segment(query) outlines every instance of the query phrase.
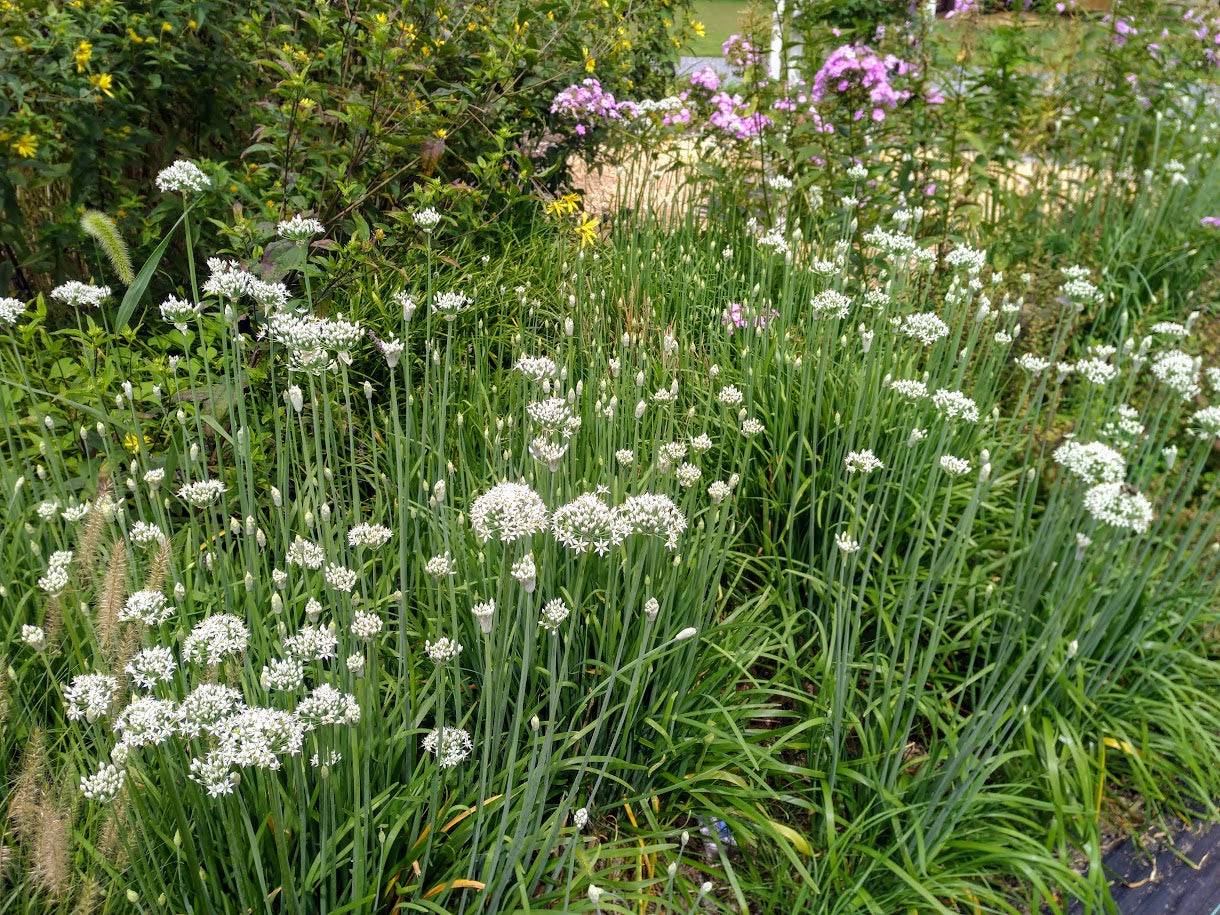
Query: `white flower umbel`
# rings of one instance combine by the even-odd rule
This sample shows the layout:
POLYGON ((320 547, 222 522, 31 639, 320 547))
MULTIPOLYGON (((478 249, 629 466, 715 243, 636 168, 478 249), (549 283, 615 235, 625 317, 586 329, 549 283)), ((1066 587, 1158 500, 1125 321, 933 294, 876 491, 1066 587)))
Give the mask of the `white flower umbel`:
POLYGON ((275 771, 281 768, 281 756, 296 756, 301 754, 304 736, 308 729, 306 723, 293 713, 268 708, 252 707, 239 712, 217 723, 213 729, 217 745, 215 752, 218 758, 235 767, 251 767, 275 771))
POLYGON ((679 485, 685 488, 689 488, 697 484, 702 475, 700 468, 694 464, 688 462, 680 464, 675 473, 679 485))
POLYGON ((412 218, 415 224, 423 231, 430 234, 439 223, 441 216, 434 208, 430 207, 412 213, 412 218))
POLYGON ((153 590, 144 589, 135 592, 129 596, 119 614, 119 622, 139 622, 151 627, 159 625, 169 620, 174 614, 174 610, 163 593, 153 590))
POLYGON ((329 684, 322 684, 298 704, 296 712, 309 729, 331 725, 354 725, 359 722, 361 715, 359 704, 353 695, 344 693, 329 684))
POLYGON ((595 494, 586 493, 554 511, 551 528, 556 541, 577 553, 595 552, 599 555, 606 555, 611 548, 621 543, 631 531, 629 524, 614 510, 595 494))
POLYGON ((543 436, 539 436, 532 439, 529 446, 529 450, 531 457, 540 462, 546 464, 550 472, 556 472, 563 457, 567 453, 569 446, 568 442, 554 442, 543 436))
POLYGON ((432 313, 436 316, 440 317, 447 321, 453 321, 458 314, 466 310, 472 303, 472 299, 464 294, 459 292, 437 293, 434 297, 432 307, 432 313))
POLYGON ((80 781, 80 791, 87 799, 103 804, 112 802, 122 790, 125 779, 125 771, 108 762, 92 775, 82 775, 80 781))
POLYGON ((1178 350, 1172 350, 1157 355, 1151 363, 1150 370, 1157 379, 1172 390, 1183 400, 1190 401, 1197 397, 1201 391, 1200 378, 1200 363, 1196 358, 1178 350))
POLYGON ((436 578, 451 576, 456 574, 456 568, 449 551, 445 551, 445 553, 434 556, 426 562, 425 569, 426 573, 436 578))
POLYGON ((580 428, 582 422, 580 417, 574 415, 568 403, 564 398, 554 397, 540 401, 532 402, 527 405, 527 412, 531 420, 548 436, 558 436, 566 440, 572 438, 580 428))
POLYGON ((715 505, 719 505, 729 494, 731 490, 726 482, 718 480, 710 484, 707 491, 710 501, 715 505))
POLYGON ((511 575, 526 593, 533 593, 536 586, 536 566, 532 553, 528 553, 512 566, 511 575))
POLYGON ((518 372, 524 377, 537 383, 557 381, 558 372, 555 362, 547 357, 522 356, 518 358, 513 370, 518 372))
POLYGON ((939 463, 942 470, 951 476, 957 476, 965 474, 969 472, 971 468, 969 461, 947 454, 940 457, 939 463))
POLYGON ((662 494, 647 493, 637 496, 629 497, 616 511, 634 533, 650 536, 664 537, 668 550, 676 550, 679 537, 687 529, 687 520, 680 510, 670 497, 662 494))
POLYGON ((1104 358, 1097 356, 1093 356, 1079 360, 1073 364, 1061 364, 1060 369, 1076 374, 1092 385, 1103 386, 1118 377, 1119 371, 1117 367, 1111 364, 1104 358))
POLYGON ((181 713, 176 703, 172 700, 145 697, 134 700, 123 710, 115 721, 113 727, 125 749, 132 749, 164 743, 177 733, 181 719, 181 713))
POLYGON ((56 551, 49 556, 47 571, 45 575, 39 578, 38 583, 40 589, 49 594, 58 594, 66 588, 69 582, 68 570, 73 558, 73 553, 69 551, 56 551))
POLYGON ((196 507, 203 507, 213 504, 227 491, 227 485, 221 481, 208 479, 185 484, 178 490, 178 496, 184 501, 196 507))
POLYGON ((1211 440, 1220 439, 1220 406, 1209 406, 1194 413, 1191 419, 1191 425, 1190 434, 1204 440, 1211 440))
POLYGON ((535 491, 525 484, 501 482, 474 500, 470 510, 470 523, 480 541, 485 543, 494 540, 504 543, 511 543, 547 529, 549 518, 546 505, 535 491))
POLYGON ((906 316, 900 321, 899 328, 900 332, 907 336, 916 340, 928 347, 949 334, 949 327, 936 313, 918 313, 906 316))
POLYGON ((16 298, 8 297, 0 297, 0 325, 15 324, 20 317, 24 314, 26 308, 25 304, 16 298))
POLYGON ((835 535, 835 542, 838 549, 845 554, 852 554, 858 552, 860 548, 860 544, 858 540, 853 539, 847 532, 841 532, 835 535))
POLYGON ((319 220, 306 217, 300 213, 288 220, 279 222, 277 226, 277 234, 281 237, 297 243, 304 243, 316 236, 323 234, 325 230, 323 225, 319 220))
POLYGON ((118 689, 118 682, 115 677, 101 674, 85 674, 74 677, 70 685, 64 691, 64 699, 68 720, 83 720, 92 722, 107 715, 118 689))
POLYGON ((1100 483, 1086 492, 1083 503, 1089 514, 1102 523, 1114 527, 1128 529, 1138 533, 1147 532, 1153 519, 1152 507, 1148 500, 1133 487, 1121 482, 1100 483))
POLYGON ((188 329, 190 323, 200 314, 201 306, 171 295, 160 305, 160 312, 164 320, 171 324, 180 332, 185 333, 188 329))
POLYGON ((942 416, 950 420, 962 419, 971 422, 977 422, 979 418, 979 411, 975 401, 961 392, 944 389, 939 389, 932 397, 935 406, 942 416))
POLYGON ((219 258, 208 258, 207 263, 210 274, 203 287, 205 295, 234 300, 249 292, 254 277, 235 261, 219 258))
POLYGON ((456 766, 468 757, 472 751, 473 745, 469 734, 463 729, 446 727, 441 730, 434 729, 425 736, 422 743, 424 750, 436 756, 438 765, 442 768, 450 768, 456 766))
POLYGON ((34 625, 24 624, 21 630, 22 642, 35 651, 38 652, 45 650, 47 642, 46 637, 46 633, 42 627, 34 625))
POLYGON ((383 619, 376 614, 366 611, 356 611, 350 626, 350 631, 355 638, 362 641, 372 641, 381 631, 383 627, 383 619))
POLYGON ((167 540, 166 535, 158 525, 152 522, 136 521, 129 530, 129 541, 138 546, 146 546, 154 544, 164 544, 167 540))
POLYGON ((717 398, 719 402, 727 406, 738 406, 742 404, 744 397, 740 390, 735 385, 727 385, 718 392, 717 398))
POLYGON ((185 660, 208 665, 215 665, 229 656, 238 655, 245 651, 249 638, 249 631, 244 622, 234 614, 222 613, 207 617, 195 626, 183 642, 182 654, 185 660))
POLYGON ((546 603, 542 609, 539 625, 550 633, 555 634, 561 625, 570 615, 570 610, 563 598, 554 598, 546 603))
POLYGON ((1036 375, 1045 372, 1052 364, 1050 360, 1032 353, 1025 353, 1016 360, 1016 364, 1023 370, 1031 375, 1036 375))
POLYGON ((482 633, 487 634, 491 632, 495 608, 495 599, 484 602, 476 603, 472 608, 472 613, 482 633))
POLYGON ((1125 459, 1118 451, 1101 442, 1080 443, 1074 440, 1067 440, 1053 452, 1053 459, 1075 477, 1090 486, 1100 483, 1113 483, 1120 482, 1125 478, 1127 468, 1125 459))
POLYGON ((334 563, 326 565, 324 576, 326 581, 333 589, 347 593, 351 593, 356 583, 357 575, 355 571, 334 563))
POLYGON ((163 646, 154 646, 138 651, 124 669, 136 685, 146 689, 153 689, 157 683, 171 681, 178 667, 171 648, 163 646))
POLYGON ((867 450, 849 452, 845 459, 845 466, 848 473, 870 473, 876 470, 885 468, 883 462, 878 459, 872 450, 867 450))
POLYGON ((908 401, 917 401, 927 396, 927 385, 919 380, 903 379, 896 379, 889 382, 889 388, 908 401))
POLYGON ((335 657, 337 648, 337 636, 329 629, 308 624, 284 640, 284 648, 289 655, 305 661, 325 661, 335 657))
POLYGON ((318 545, 303 539, 298 534, 286 552, 286 564, 290 566, 296 565, 315 570, 321 568, 324 558, 323 550, 318 545))
POLYGON ((74 307, 98 308, 111 294, 110 286, 95 286, 77 281, 70 281, 54 288, 51 292, 51 297, 64 304, 74 307))
POLYGON ((438 666, 443 665, 456 658, 462 653, 463 646, 456 641, 447 637, 441 637, 435 643, 429 640, 425 641, 425 651, 430 660, 438 666))
POLYGON ((304 681, 304 664, 300 658, 290 656, 285 658, 273 659, 267 664, 263 666, 260 676, 260 684, 264 690, 289 692, 300 688, 304 681))
POLYGON ((211 179, 193 162, 186 160, 177 160, 171 165, 161 170, 156 177, 155 184, 158 190, 163 193, 198 194, 212 187, 211 179))
POLYGON ((236 689, 219 684, 206 683, 198 686, 185 697, 179 707, 180 720, 178 727, 180 736, 190 739, 211 733, 217 723, 245 706, 241 695, 236 689))

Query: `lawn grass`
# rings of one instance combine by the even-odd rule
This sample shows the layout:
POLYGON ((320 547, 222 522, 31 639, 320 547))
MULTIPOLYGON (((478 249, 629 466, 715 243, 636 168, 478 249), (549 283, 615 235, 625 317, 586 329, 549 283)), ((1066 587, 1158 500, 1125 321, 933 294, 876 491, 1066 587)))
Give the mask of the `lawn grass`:
POLYGON ((738 0, 698 0, 694 6, 693 14, 696 21, 703 23, 706 35, 694 38, 684 53, 693 56, 721 56, 723 42, 739 30, 739 19, 746 10, 748 5, 738 0))

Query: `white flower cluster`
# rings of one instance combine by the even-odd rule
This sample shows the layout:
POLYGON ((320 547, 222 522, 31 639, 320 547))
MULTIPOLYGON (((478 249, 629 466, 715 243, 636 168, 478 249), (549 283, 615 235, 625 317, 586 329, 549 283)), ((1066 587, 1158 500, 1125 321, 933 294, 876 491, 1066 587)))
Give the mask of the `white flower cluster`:
POLYGON ((178 490, 178 496, 187 503, 196 507, 205 507, 216 502, 227 489, 226 484, 219 480, 208 479, 185 484, 178 490))
POLYGON ((471 305, 473 300, 462 292, 445 292, 434 295, 432 307, 433 314, 447 321, 453 321, 458 314, 465 310, 471 305))
POLYGON ((927 388, 926 384, 917 380, 903 379, 896 379, 889 382, 889 388, 905 399, 911 401, 915 401, 923 398, 927 396, 927 388))
POLYGON ((437 578, 451 576, 456 574, 456 567, 448 550, 445 553, 434 556, 425 564, 425 570, 427 574, 437 578))
POLYGON ((129 531, 129 538, 132 543, 138 546, 145 546, 156 543, 161 544, 167 541, 166 535, 157 524, 151 522, 139 521, 133 524, 129 531))
POLYGON ((1095 519, 1109 526, 1129 529, 1137 533, 1146 533, 1153 519, 1152 507, 1146 497, 1127 484, 1118 482, 1099 483, 1087 491, 1083 501, 1084 507, 1095 519))
POLYGON ((329 629, 311 625, 306 625, 284 640, 284 647, 289 656, 306 661, 326 661, 335 657, 338 643, 336 634, 329 629))
POLYGON ((536 566, 532 554, 528 553, 512 566, 511 575, 520 585, 526 593, 532 593, 536 586, 536 566))
POLYGON ((111 295, 111 289, 107 286, 95 286, 77 281, 69 281, 51 290, 51 297, 67 305, 74 307, 82 307, 97 308, 111 295))
POLYGON ((195 164, 187 160, 177 160, 171 165, 160 171, 155 180, 156 188, 163 193, 200 193, 212 187, 211 179, 195 164))
POLYGON ((1076 266, 1061 269, 1066 278, 1060 289, 1064 296, 1081 307, 1086 304, 1103 302, 1104 297, 1098 288, 1089 281, 1087 268, 1076 266))
POLYGON ((73 558, 73 552, 65 551, 54 551, 48 559, 48 566, 46 574, 38 579, 38 584, 40 589, 49 594, 58 594, 66 588, 69 582, 68 570, 73 558))
POLYGON ((263 666, 260 676, 260 684, 265 691, 292 691, 301 687, 304 681, 304 662, 299 658, 291 657, 273 659, 263 666))
POLYGON ((371 641, 380 633, 383 627, 383 620, 377 614, 365 611, 355 611, 350 629, 353 636, 362 641, 371 641))
POLYGON ((209 616, 196 625, 184 640, 182 652, 185 660, 211 665, 216 664, 229 655, 236 655, 245 651, 249 638, 249 630, 241 619, 232 614, 222 613, 209 616))
POLYGON ((315 570, 320 569, 325 558, 321 547, 297 535, 287 551, 285 559, 286 564, 290 566, 296 565, 315 570))
POLYGON ((884 468, 883 462, 878 459, 872 450, 867 450, 849 452, 845 459, 845 466, 848 473, 867 473, 884 468))
POLYGON ((552 533, 560 544, 578 553, 593 551, 602 556, 606 555, 612 547, 621 543, 633 530, 630 523, 595 494, 586 493, 557 509, 552 518, 552 533))
POLYGON ((279 222, 277 226, 277 234, 281 237, 297 243, 303 243, 314 237, 322 234, 325 230, 323 225, 319 220, 306 217, 301 213, 288 220, 279 222))
POLYGON ((570 610, 563 598, 554 598, 546 603, 543 607, 539 625, 550 633, 555 634, 561 625, 570 615, 570 610))
POLYGON ((1024 354, 1016 360, 1016 364, 1023 370, 1032 375, 1040 374, 1050 368, 1051 361, 1043 357, 1037 355, 1031 352, 1024 354))
POLYGON ((1201 388, 1199 379, 1200 365, 1198 359, 1178 350, 1172 350, 1158 354, 1152 361, 1150 369, 1154 376, 1184 400, 1192 400, 1200 394, 1201 388))
POLYGON ((309 729, 331 725, 354 725, 359 722, 361 715, 359 704, 353 695, 344 693, 329 684, 321 684, 296 706, 296 713, 309 729))
POLYGON ((120 757, 130 750, 164 743, 178 732, 182 714, 174 700, 145 697, 133 700, 120 714, 113 724, 113 729, 119 736, 119 753, 120 757))
POLYGON ((237 299, 249 292, 254 277, 235 261, 219 258, 208 258, 209 277, 202 288, 205 294, 220 298, 237 299))
POLYGON ((137 591, 129 596, 119 614, 119 621, 124 622, 139 622, 150 627, 162 624, 175 614, 165 595, 159 591, 146 589, 137 591))
POLYGON ((118 690, 118 683, 116 677, 100 674, 75 675, 70 685, 64 691, 66 713, 69 720, 83 720, 90 722, 106 716, 118 690))
POLYGON ((330 563, 325 567, 324 576, 327 583, 334 589, 347 593, 351 593, 357 581, 357 575, 355 571, 335 563, 330 563))
POLYGON ((160 312, 163 319, 170 323, 179 331, 185 333, 188 329, 188 325, 201 313, 201 306, 171 295, 160 305, 160 312))
POLYGON ((177 668, 172 650, 164 646, 153 646, 137 652, 124 669, 136 685, 146 689, 151 689, 159 682, 166 682, 172 679, 177 668))
POLYGON ((434 729, 425 736, 422 745, 425 750, 437 757, 438 765, 442 768, 450 768, 457 765, 468 757, 472 751, 473 745, 469 734, 463 729, 446 727, 440 730, 434 729))
POLYGON ((637 496, 630 497, 616 510, 632 532, 649 536, 665 537, 666 547, 671 550, 676 549, 679 537, 687 529, 687 520, 672 499, 662 494, 647 493, 637 496))
POLYGON ((931 345, 948 335, 949 327, 937 314, 928 312, 908 315, 902 318, 899 327, 901 333, 918 341, 926 346, 931 345))
POLYGON ((14 324, 21 317, 25 310, 25 304, 16 298, 8 297, 0 297, 0 325, 9 324, 14 324))
POLYGON ((1120 452, 1100 441, 1084 443, 1068 439, 1053 452, 1053 459, 1070 473, 1089 486, 1101 483, 1116 483, 1122 481, 1126 475, 1126 461, 1120 452))
POLYGON ((846 318, 852 303, 851 298, 833 289, 827 289, 812 297, 810 304, 814 314, 820 317, 831 317, 839 319, 846 318))
POLYGON ((441 637, 435 643, 429 640, 425 641, 425 652, 431 661, 437 665, 442 665, 454 659, 461 654, 463 647, 460 643, 447 637, 441 637))
POLYGON ((1193 413, 1191 435, 1206 440, 1212 440, 1220 438, 1220 406, 1210 406, 1193 413))
POLYGON ((552 359, 545 357, 521 356, 515 364, 514 369, 522 374, 522 376, 532 381, 540 383, 548 381, 555 381, 559 374, 555 363, 552 359))
POLYGON ((125 771, 110 763, 106 763, 94 775, 82 775, 80 781, 80 791, 88 799, 101 803, 110 803, 115 799, 122 789, 125 781, 125 771))
POLYGON ((549 515, 545 504, 535 491, 525 484, 501 482, 474 500, 470 510, 470 523, 481 542, 496 540, 503 543, 510 543, 545 530, 549 522, 549 515))
POLYGON ((980 414, 977 405, 972 399, 961 392, 944 389, 939 389, 932 397, 934 405, 941 414, 950 420, 963 419, 969 422, 977 422, 980 414))
POLYGON ((582 423, 580 417, 573 414, 566 400, 557 397, 527 404, 527 412, 531 420, 544 432, 549 435, 558 435, 564 439, 570 439, 578 432, 582 423))
POLYGON ((969 461, 947 454, 940 457, 939 463, 942 470, 951 476, 956 476, 963 475, 969 472, 971 467, 969 461))

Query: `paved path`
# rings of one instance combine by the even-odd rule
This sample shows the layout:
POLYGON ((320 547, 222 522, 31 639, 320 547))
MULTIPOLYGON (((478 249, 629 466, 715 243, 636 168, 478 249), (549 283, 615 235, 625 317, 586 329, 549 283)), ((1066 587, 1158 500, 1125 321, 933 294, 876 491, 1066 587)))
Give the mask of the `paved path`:
MULTIPOLYGON (((1151 860, 1130 841, 1124 842, 1105 856, 1105 864, 1115 902, 1121 915, 1220 915, 1220 823, 1206 828, 1196 821, 1190 830, 1174 837, 1174 850, 1170 851, 1162 842, 1158 844, 1156 857, 1151 860)), ((1077 906, 1071 911, 1084 913, 1077 906)))

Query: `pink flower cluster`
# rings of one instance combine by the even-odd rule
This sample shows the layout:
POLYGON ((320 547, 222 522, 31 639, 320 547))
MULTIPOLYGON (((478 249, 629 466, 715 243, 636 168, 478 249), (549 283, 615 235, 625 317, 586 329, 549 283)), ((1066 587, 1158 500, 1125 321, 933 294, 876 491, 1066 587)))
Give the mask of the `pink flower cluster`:
POLYGON ((737 34, 733 34, 722 44, 722 52, 728 64, 740 72, 762 63, 762 53, 746 38, 737 34))
POLYGON ((575 131, 578 135, 584 136, 588 128, 584 122, 590 122, 593 127, 600 121, 633 119, 639 115, 637 103, 626 100, 618 102, 612 94, 604 90, 597 78, 586 78, 581 84, 570 86, 557 94, 552 103, 550 111, 576 120, 575 131))
POLYGON ((852 120, 857 121, 865 116, 866 108, 871 108, 870 118, 877 123, 885 119, 886 109, 893 110, 912 96, 909 91, 895 88, 890 81, 892 76, 905 76, 915 71, 911 65, 891 54, 881 57, 865 44, 841 45, 833 51, 815 76, 811 91, 811 97, 815 103, 825 101, 834 94, 850 97, 852 103, 862 105, 852 111, 852 120))
POLYGON ((765 129, 773 124, 773 120, 759 112, 752 112, 749 106, 738 93, 731 96, 724 92, 717 92, 710 100, 713 110, 708 118, 708 123, 740 140, 750 139, 757 136, 765 129))
POLYGON ((722 314, 722 325, 727 328, 728 335, 732 335, 737 329, 741 329, 751 326, 758 329, 764 328, 769 319, 779 317, 779 313, 773 309, 768 312, 755 313, 755 311, 740 303, 731 303, 722 314))
POLYGON ((712 67, 706 65, 697 70, 691 75, 690 84, 694 87, 701 88, 713 93, 720 89, 720 77, 712 67))
POLYGON ((1196 26, 1191 32, 1192 36, 1207 46, 1203 53, 1205 58, 1214 66, 1220 66, 1220 54, 1216 51, 1220 43, 1220 18, 1213 17, 1210 21, 1205 18, 1203 13, 1197 10, 1188 10, 1183 16, 1183 23, 1196 26))

